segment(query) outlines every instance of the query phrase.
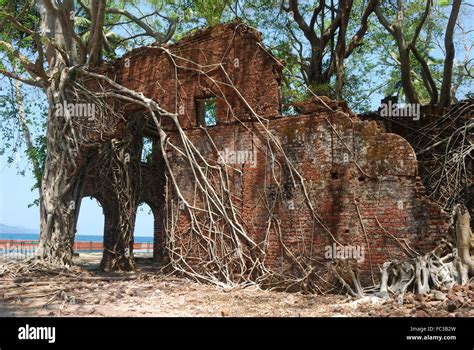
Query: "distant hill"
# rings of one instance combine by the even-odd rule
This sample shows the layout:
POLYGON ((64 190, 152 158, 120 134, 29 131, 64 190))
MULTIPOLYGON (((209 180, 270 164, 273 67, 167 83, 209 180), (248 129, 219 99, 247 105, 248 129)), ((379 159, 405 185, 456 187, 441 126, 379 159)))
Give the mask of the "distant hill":
POLYGON ((19 226, 11 226, 3 224, 0 224, 0 233, 11 234, 25 233, 26 234, 37 234, 38 232, 38 230, 27 228, 19 226))

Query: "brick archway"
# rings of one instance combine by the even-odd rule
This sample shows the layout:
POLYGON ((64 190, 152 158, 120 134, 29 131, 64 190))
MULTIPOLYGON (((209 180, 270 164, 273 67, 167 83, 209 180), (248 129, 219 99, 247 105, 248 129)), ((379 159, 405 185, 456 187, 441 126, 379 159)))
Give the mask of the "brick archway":
MULTIPOLYGON (((136 214, 138 212, 138 208, 145 203, 151 210, 153 217, 153 260, 157 262, 162 263, 163 262, 165 246, 165 235, 163 223, 163 212, 159 204, 151 202, 146 200, 141 200, 137 206, 136 214)), ((136 232, 134 228, 134 238, 136 232)))

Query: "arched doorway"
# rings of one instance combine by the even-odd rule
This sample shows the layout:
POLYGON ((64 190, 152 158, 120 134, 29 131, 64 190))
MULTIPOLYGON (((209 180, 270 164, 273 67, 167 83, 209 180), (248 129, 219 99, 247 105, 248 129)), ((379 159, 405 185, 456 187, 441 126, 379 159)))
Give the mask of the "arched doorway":
POLYGON ((76 254, 90 254, 92 259, 97 255, 98 262, 100 260, 103 249, 104 225, 104 215, 101 203, 95 197, 84 197, 81 201, 79 215, 76 226, 76 232, 74 244, 74 250, 76 254))
POLYGON ((153 257, 153 244, 155 224, 155 218, 154 213, 151 207, 147 203, 143 202, 138 206, 136 213, 135 225, 134 230, 134 257, 153 257))

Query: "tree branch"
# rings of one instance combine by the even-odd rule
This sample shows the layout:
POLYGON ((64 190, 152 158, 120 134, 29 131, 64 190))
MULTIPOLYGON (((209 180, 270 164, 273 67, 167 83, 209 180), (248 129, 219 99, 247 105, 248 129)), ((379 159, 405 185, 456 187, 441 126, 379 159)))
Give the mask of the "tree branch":
POLYGON ((411 43, 411 45, 415 46, 419 35, 424 24, 430 12, 432 4, 432 0, 427 0, 426 5, 424 12, 421 17, 418 23, 414 34, 411 43))
POLYGON ((374 11, 379 21, 384 27, 387 31, 393 35, 395 34, 394 28, 383 14, 380 7, 380 3, 377 0, 377 4, 375 7, 374 11))
POLYGON ((91 9, 90 9, 92 22, 91 27, 91 38, 88 45, 89 55, 87 62, 90 64, 95 65, 99 63, 102 57, 103 41, 103 27, 105 18, 106 4, 105 0, 100 0, 91 2, 91 9))
POLYGON ((324 47, 328 41, 334 34, 338 28, 340 28, 343 19, 347 16, 348 16, 347 10, 348 8, 350 13, 350 9, 352 6, 353 0, 340 0, 336 17, 332 20, 330 25, 324 32, 321 39, 324 47))
POLYGON ((425 86, 430 96, 430 104, 435 105, 438 100, 438 92, 436 84, 433 78, 428 65, 426 61, 418 51, 416 47, 410 42, 409 47, 417 61, 419 62, 422 68, 422 73, 424 80, 425 86))
POLYGON ((297 23, 299 27, 303 32, 303 33, 308 40, 311 44, 312 45, 316 45, 319 40, 314 30, 311 30, 311 29, 305 21, 300 12, 298 6, 298 1, 296 0, 290 0, 289 3, 289 7, 286 7, 282 6, 283 9, 288 12, 292 12, 294 17, 295 22, 297 23))
POLYGON ((320 0, 320 2, 318 6, 313 10, 313 13, 310 22, 309 26, 314 32, 314 29, 316 22, 318 14, 323 10, 325 2, 324 0, 320 0))
POLYGON ((18 75, 12 73, 3 69, 0 69, 0 74, 13 79, 21 82, 30 86, 38 87, 43 88, 45 87, 40 80, 34 81, 35 80, 30 80, 26 78, 24 78, 18 75))
POLYGON ((24 56, 17 50, 14 49, 12 45, 4 41, 0 40, 0 48, 4 48, 9 54, 19 60, 24 69, 36 80, 36 78, 38 78, 44 80, 44 78, 41 73, 37 71, 37 68, 35 64, 29 60, 24 56))
POLYGON ((361 21, 361 25, 356 33, 353 37, 346 50, 345 54, 345 58, 348 58, 352 53, 354 49, 358 47, 362 44, 361 42, 366 33, 368 29, 368 19, 375 10, 378 0, 370 0, 362 16, 361 21))
MULTIPOLYGON (((44 52, 43 47, 40 36, 35 32, 24 26, 15 18, 9 14, 2 11, 0 13, 0 17, 3 17, 15 26, 19 30, 29 35, 33 38, 38 54, 38 61, 34 64, 31 62, 27 64, 35 65, 29 69, 35 71, 35 75, 39 76, 43 79, 47 80, 48 78, 46 73, 44 70, 44 52)), ((12 46, 9 50, 13 50, 12 46)))
POLYGON ((166 18, 170 24, 166 34, 163 34, 155 30, 141 19, 135 16, 126 10, 114 8, 105 9, 107 13, 118 14, 128 18, 136 24, 145 31, 146 35, 154 38, 158 42, 154 44, 157 45, 163 44, 170 40, 174 34, 177 24, 177 20, 168 18, 166 18))
POLYGON ((427 0, 426 3, 425 9, 418 23, 411 41, 408 45, 408 47, 412 52, 417 61, 419 62, 422 68, 422 72, 423 80, 425 86, 430 96, 430 104, 433 105, 437 103, 438 99, 438 92, 436 84, 433 78, 428 65, 426 61, 419 52, 416 47, 416 42, 430 12, 432 4, 432 0, 427 0))
POLYGON ((446 54, 444 64, 443 79, 440 94, 440 98, 439 105, 442 107, 446 107, 450 105, 451 101, 451 92, 453 64, 454 59, 455 55, 455 50, 453 41, 454 29, 458 16, 462 0, 454 0, 453 3, 451 12, 446 31, 445 38, 445 44, 446 54))

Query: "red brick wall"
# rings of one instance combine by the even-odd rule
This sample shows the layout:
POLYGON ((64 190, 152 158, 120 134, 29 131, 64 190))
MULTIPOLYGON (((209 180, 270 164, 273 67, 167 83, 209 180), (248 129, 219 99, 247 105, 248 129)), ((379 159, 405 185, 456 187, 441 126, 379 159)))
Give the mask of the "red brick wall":
MULTIPOLYGON (((418 177, 415 155, 410 145, 400 136, 382 132, 374 122, 363 122, 344 113, 336 111, 274 119, 269 122, 269 128, 283 146, 290 159, 304 179, 312 205, 322 221, 341 244, 363 246, 365 250, 364 269, 368 269, 371 261, 374 268, 390 259, 403 257, 402 251, 394 238, 407 241, 413 248, 425 251, 432 248, 446 230, 446 217, 438 206, 424 197, 422 186, 418 177), (367 245, 368 240, 370 248, 370 260, 367 245)), ((251 236, 257 242, 263 242, 268 223, 268 212, 261 201, 264 195, 278 198, 275 213, 280 222, 283 241, 295 256, 304 252, 316 261, 325 262, 324 249, 333 242, 328 233, 317 223, 307 205, 301 188, 294 187, 287 171, 276 171, 282 185, 281 193, 271 175, 271 163, 266 156, 267 138, 262 126, 254 122, 246 122, 245 126, 238 124, 212 127, 207 130, 218 150, 222 151, 226 148, 243 151, 257 150, 256 168, 247 163, 241 167, 242 174, 233 173, 232 190, 237 198, 235 203, 241 203, 241 214, 251 236)), ((186 163, 170 151, 169 157, 172 162, 175 175, 187 201, 194 202, 194 183, 186 163)), ((271 230, 265 263, 275 268, 283 267, 285 262, 277 232, 271 230)), ((217 160, 217 155, 209 139, 202 130, 188 130, 187 135, 202 153, 217 160)), ((188 224, 186 212, 182 210, 179 222, 180 227, 185 232, 188 224)), ((177 244, 190 245, 189 234, 184 232, 182 237, 176 240, 177 244)), ((176 134, 171 136, 172 141, 179 144, 176 134)), ((279 162, 284 165, 284 161, 280 156, 279 162)))
MULTIPOLYGON (((217 96, 217 123, 225 123, 233 120, 233 114, 243 120, 253 117, 249 107, 261 116, 270 118, 279 114, 280 107, 279 84, 280 75, 283 65, 268 53, 261 44, 260 35, 256 30, 240 23, 231 23, 199 31, 166 48, 150 47, 140 48, 131 52, 107 68, 109 76, 119 83, 156 101, 169 112, 178 114, 181 127, 185 129, 196 127, 195 106, 195 98, 217 96), (234 89, 228 85, 233 83, 244 99, 235 94, 234 89)), ((138 106, 127 105, 128 113, 138 110, 138 106)), ((163 121, 165 126, 172 127, 168 118, 163 121)))
MULTIPOLYGON (((405 239, 413 248, 425 251, 435 245, 446 229, 446 217, 437 206, 424 196, 422 186, 417 174, 417 162, 411 146, 400 136, 382 132, 374 122, 363 122, 354 117, 344 104, 332 104, 335 110, 331 111, 319 104, 299 105, 303 115, 283 118, 280 114, 279 81, 282 66, 261 47, 259 34, 255 30, 233 23, 198 32, 166 48, 142 48, 132 52, 108 68, 108 74, 118 82, 157 101, 167 110, 178 114, 180 123, 196 147, 209 159, 218 159, 213 144, 220 150, 257 151, 256 168, 247 164, 231 174, 230 184, 244 224, 254 241, 262 243, 268 224, 269 215, 262 200, 264 196, 276 201, 275 214, 279 221, 283 241, 293 254, 304 254, 317 262, 325 262, 324 249, 333 242, 327 230, 342 244, 365 246, 366 258, 363 267, 367 269, 371 261, 374 268, 389 259, 404 255, 396 241, 405 239), (275 172, 282 186, 277 186, 273 177, 271 162, 267 156, 268 136, 262 125, 253 119, 250 109, 269 120, 267 126, 283 146, 289 158, 304 179, 310 200, 317 216, 313 217, 300 187, 294 187, 288 171, 276 168, 275 172), (217 97, 217 126, 207 128, 212 144, 205 131, 196 127, 194 99, 211 94, 217 97), (199 68, 208 75, 197 72, 190 60, 200 64, 199 68), (232 81, 239 93, 227 86, 232 81), (179 56, 171 58, 169 52, 179 56)), ((194 181, 185 160, 169 149, 169 159, 182 193, 192 204, 194 193, 194 181)), ((201 247, 186 230, 189 223, 185 210, 178 210, 173 217, 183 231, 175 240, 176 245, 196 256, 201 247)), ((274 228, 270 234, 264 263, 275 268, 283 267, 285 261, 281 243, 274 228)), ((179 146, 178 136, 169 122, 164 121, 172 141, 179 146)), ((136 106, 125 105, 129 113, 140 110, 136 106)), ((171 196, 166 204, 178 201, 170 189, 171 196)), ((281 156, 278 160, 283 165, 281 156)))

